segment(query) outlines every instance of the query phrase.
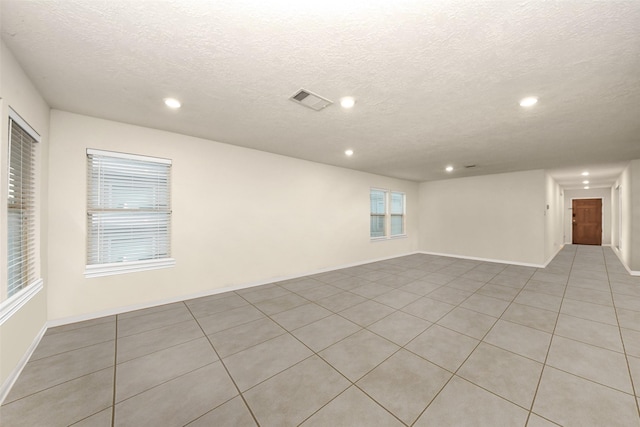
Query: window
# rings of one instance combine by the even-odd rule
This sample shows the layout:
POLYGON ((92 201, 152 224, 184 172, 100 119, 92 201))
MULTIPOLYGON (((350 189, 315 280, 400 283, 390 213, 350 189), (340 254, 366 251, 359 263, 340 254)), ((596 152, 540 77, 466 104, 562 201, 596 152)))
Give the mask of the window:
POLYGON ((386 237, 386 200, 387 192, 382 190, 374 190, 372 189, 370 193, 371 218, 370 221, 370 237, 373 238, 386 237))
POLYGON ((405 194, 398 192, 391 192, 390 213, 391 225, 390 230, 392 236, 404 235, 405 233, 404 216, 405 218, 405 194))
POLYGON ((37 248, 36 237, 36 187, 35 183, 36 171, 36 145, 40 140, 40 136, 14 112, 10 109, 9 122, 9 151, 8 174, 7 225, 7 280, 6 299, 10 298, 29 286, 41 281, 38 276, 36 261, 37 248))
POLYGON ((175 265, 175 261, 171 259, 170 236, 171 220, 170 187, 171 160, 88 149, 87 153, 88 161, 88 184, 87 231, 88 237, 86 277, 96 277, 106 275, 168 267, 175 265))
POLYGON ((392 237, 405 236, 405 194, 400 192, 390 191, 379 189, 370 189, 370 237, 373 239, 382 239, 392 237))

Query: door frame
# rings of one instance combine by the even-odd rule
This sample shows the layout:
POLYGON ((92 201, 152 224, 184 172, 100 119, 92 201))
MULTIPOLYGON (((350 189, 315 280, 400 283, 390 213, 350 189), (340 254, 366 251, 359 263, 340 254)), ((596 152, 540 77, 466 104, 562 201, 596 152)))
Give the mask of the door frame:
POLYGON ((569 210, 571 211, 572 215, 569 215, 569 232, 568 244, 573 244, 573 204, 573 200, 578 200, 599 199, 601 202, 601 246, 605 246, 604 241, 604 199, 601 197, 594 197, 585 196, 583 197, 570 197, 569 210))

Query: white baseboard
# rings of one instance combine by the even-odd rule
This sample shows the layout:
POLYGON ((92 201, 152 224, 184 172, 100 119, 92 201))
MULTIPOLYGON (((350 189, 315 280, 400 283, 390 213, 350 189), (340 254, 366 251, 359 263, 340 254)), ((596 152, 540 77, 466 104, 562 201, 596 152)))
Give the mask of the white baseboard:
POLYGON ((513 265, 531 267, 539 268, 543 268, 546 266, 541 264, 526 263, 509 260, 492 259, 479 257, 467 256, 455 254, 438 253, 434 252, 422 251, 417 252, 419 253, 438 256, 472 260, 479 261, 513 265))
POLYGON ((546 268, 549 264, 558 254, 564 247, 565 245, 563 244, 557 249, 555 253, 548 258, 544 264, 544 268, 546 268))
POLYGON ((172 297, 154 301, 120 307, 74 316, 50 320, 46 323, 48 327, 55 327, 64 325, 123 313, 192 299, 204 297, 232 291, 240 290, 272 283, 295 279, 312 275, 319 274, 362 265, 415 254, 421 252, 416 251, 408 253, 358 262, 346 264, 337 267, 333 267, 315 270, 302 274, 283 276, 273 278, 214 289, 206 290, 200 292, 172 297))
POLYGON ((611 248, 618 258, 621 263, 625 268, 627 271, 631 276, 640 276, 640 271, 631 270, 628 265, 627 265, 623 259, 621 254, 617 247, 611 246, 611 248))
POLYGON ((45 324, 36 336, 26 352, 7 378, 0 387, 0 405, 3 403, 10 391, 16 381, 40 342, 47 329, 47 324, 45 324))

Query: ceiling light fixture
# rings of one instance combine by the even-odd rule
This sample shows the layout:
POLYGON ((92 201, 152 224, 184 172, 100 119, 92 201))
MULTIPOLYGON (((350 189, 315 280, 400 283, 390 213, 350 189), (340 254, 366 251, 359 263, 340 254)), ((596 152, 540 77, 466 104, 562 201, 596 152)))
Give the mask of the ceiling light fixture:
POLYGON ((589 184, 589 182, 590 181, 586 180, 581 183, 585 184, 589 184))
POLYGON ((584 189, 587 190, 591 187, 588 186, 585 186, 584 189))
POLYGON ((340 101, 340 105, 344 108, 348 109, 353 107, 355 104, 355 99, 352 97, 342 97, 340 101))
POLYGON ((585 176, 589 176, 589 172, 587 171, 585 171, 580 175, 585 176))
POLYGON ((181 102, 174 98, 165 98, 164 101, 165 105, 170 108, 175 109, 177 109, 181 107, 181 102))
POLYGON ((354 153, 354 151, 350 149, 349 149, 345 151, 345 155, 348 156, 352 156, 354 153))
POLYGON ((452 172, 454 170, 453 166, 448 166, 444 169, 448 172, 452 172))
POLYGON ((527 97, 520 100, 520 101, 519 105, 523 107, 530 107, 534 105, 538 102, 538 98, 536 97, 527 97))

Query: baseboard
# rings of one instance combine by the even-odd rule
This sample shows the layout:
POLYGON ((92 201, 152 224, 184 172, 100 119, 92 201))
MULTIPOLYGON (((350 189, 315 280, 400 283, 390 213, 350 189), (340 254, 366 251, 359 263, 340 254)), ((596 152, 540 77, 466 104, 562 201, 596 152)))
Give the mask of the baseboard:
POLYGON ((558 254, 564 247, 565 245, 563 244, 557 249, 555 253, 548 258, 544 264, 544 268, 546 268, 549 264, 558 254))
POLYGON ((414 252, 346 264, 336 267, 332 267, 315 270, 302 274, 275 277, 265 280, 251 282, 203 291, 195 293, 177 296, 154 301, 114 308, 90 313, 51 320, 47 321, 47 327, 55 327, 64 325, 123 313, 187 300, 197 298, 205 297, 227 292, 245 289, 272 283, 295 279, 312 275, 319 274, 362 265, 396 258, 415 254, 421 252, 415 251, 414 252))
POLYGON ((439 256, 455 258, 473 260, 479 261, 513 265, 531 267, 539 268, 543 268, 546 266, 540 264, 526 263, 508 260, 492 259, 479 257, 467 256, 455 254, 438 253, 434 252, 422 251, 418 251, 418 253, 439 256))
POLYGON ((47 324, 45 324, 36 336, 30 346, 14 369, 13 370, 8 377, 0 387, 0 405, 3 403, 10 391, 16 381, 40 342, 45 333, 48 328, 47 324))
POLYGON ((625 268, 627 271, 631 276, 640 276, 640 271, 631 270, 628 265, 624 261, 620 252, 615 246, 611 246, 612 251, 615 253, 621 263, 625 268))

